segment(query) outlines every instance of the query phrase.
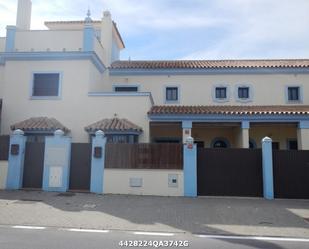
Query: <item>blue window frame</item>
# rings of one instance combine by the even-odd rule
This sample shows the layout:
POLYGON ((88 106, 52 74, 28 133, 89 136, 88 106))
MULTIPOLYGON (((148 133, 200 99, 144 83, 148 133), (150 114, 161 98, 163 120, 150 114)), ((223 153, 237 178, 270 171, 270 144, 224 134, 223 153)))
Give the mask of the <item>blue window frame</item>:
POLYGON ((225 87, 216 87, 215 92, 215 97, 218 99, 226 99, 227 97, 227 88, 225 87))
POLYGON ((288 101, 299 101, 300 99, 300 88, 298 87, 288 87, 288 101))
POLYGON ((58 97, 60 92, 60 73, 34 73, 33 75, 32 90, 32 97, 58 97))
POLYGON ((178 87, 166 87, 166 101, 178 101, 179 97, 178 95, 179 95, 178 91, 178 87))
POLYGON ((248 99, 250 97, 249 94, 249 87, 239 87, 238 90, 238 98, 241 99, 248 99))

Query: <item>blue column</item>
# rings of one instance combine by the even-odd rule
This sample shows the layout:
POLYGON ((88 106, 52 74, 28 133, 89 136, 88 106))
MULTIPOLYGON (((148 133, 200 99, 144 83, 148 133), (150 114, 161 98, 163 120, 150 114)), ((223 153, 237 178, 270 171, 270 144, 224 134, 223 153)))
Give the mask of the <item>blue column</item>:
POLYGON ((53 137, 46 137, 45 144, 44 166, 43 177, 43 191, 49 191, 66 192, 69 187, 70 160, 71 150, 71 137, 64 136, 64 132, 61 130, 56 130, 53 137))
POLYGON ((26 139, 24 135, 24 132, 20 130, 15 130, 11 136, 10 139, 10 147, 8 165, 8 171, 6 185, 6 189, 19 189, 22 187, 23 173, 24 160, 25 150, 26 139), (15 152, 12 151, 14 150, 15 152))
POLYGON ((196 197, 197 195, 197 148, 195 144, 193 144, 193 140, 190 136, 187 140, 187 141, 192 139, 192 145, 191 149, 188 145, 188 143, 183 145, 185 146, 183 147, 184 159, 183 172, 184 176, 184 196, 189 197, 196 197))
POLYGON ((268 137, 266 137, 262 139, 262 157, 263 177, 263 192, 264 198, 269 199, 269 200, 274 199, 273 175, 273 168, 272 147, 272 139, 268 137))
POLYGON ((84 28, 83 35, 83 51, 90 52, 90 51, 94 51, 94 45, 95 31, 93 25, 91 23, 87 23, 84 28))
POLYGON ((104 182, 104 171, 105 153, 106 137, 105 139, 103 131, 100 130, 96 132, 92 142, 92 150, 91 171, 91 177, 90 192, 101 194, 104 192, 103 186, 104 182))
POLYGON ((14 52, 15 48, 15 41, 16 31, 16 27, 14 26, 7 26, 6 39, 5 48, 5 52, 14 52))

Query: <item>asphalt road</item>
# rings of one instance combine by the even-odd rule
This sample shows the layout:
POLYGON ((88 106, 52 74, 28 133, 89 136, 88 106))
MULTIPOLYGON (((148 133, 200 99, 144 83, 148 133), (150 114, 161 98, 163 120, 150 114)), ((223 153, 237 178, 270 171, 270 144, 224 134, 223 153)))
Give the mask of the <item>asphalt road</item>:
POLYGON ((243 249, 248 248, 271 249, 282 249, 286 248, 297 249, 305 249, 309 248, 309 239, 275 238, 251 237, 253 238, 241 237, 235 237, 204 235, 196 235, 180 233, 175 234, 171 233, 149 233, 129 231, 87 230, 53 228, 0 226, 0 248, 5 249, 94 249, 134 248, 185 248, 208 249, 214 249, 218 248, 223 249, 243 249), (135 241, 141 243, 141 246, 129 245, 135 241), (152 246, 143 246, 146 244, 152 243, 152 246), (122 246, 119 244, 123 242, 122 246))

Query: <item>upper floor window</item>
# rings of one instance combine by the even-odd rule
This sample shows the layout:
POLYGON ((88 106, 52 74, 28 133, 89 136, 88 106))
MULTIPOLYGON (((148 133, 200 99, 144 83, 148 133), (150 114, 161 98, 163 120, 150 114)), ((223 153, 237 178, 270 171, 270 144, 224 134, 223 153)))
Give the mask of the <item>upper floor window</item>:
POLYGON ((115 86, 114 89, 115 92, 138 92, 138 86, 115 86))
POLYGON ((300 88, 298 87, 288 87, 288 101, 300 101, 300 88))
POLYGON ((165 91, 166 91, 165 93, 166 101, 174 101, 174 102, 179 100, 179 96, 178 87, 166 87, 165 91))
POLYGON ((249 97, 249 87, 239 87, 238 90, 238 98, 241 99, 248 99, 249 97))
POLYGON ((32 95, 34 97, 58 97, 60 94, 60 74, 58 73, 35 73, 33 74, 32 95))
POLYGON ((227 88, 225 87, 216 87, 215 91, 215 95, 216 99, 226 99, 227 97, 227 88))

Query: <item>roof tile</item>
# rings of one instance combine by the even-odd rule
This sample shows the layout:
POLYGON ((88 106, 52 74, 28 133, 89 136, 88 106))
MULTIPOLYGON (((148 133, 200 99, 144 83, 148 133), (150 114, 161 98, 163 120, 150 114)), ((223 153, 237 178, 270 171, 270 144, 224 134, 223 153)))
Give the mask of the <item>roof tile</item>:
POLYGON ((36 131, 49 132, 53 132, 59 129, 64 130, 62 131, 67 132, 70 130, 67 128, 54 118, 42 117, 33 117, 11 125, 11 130, 21 129, 21 130, 29 132, 33 131, 38 132, 36 131))

